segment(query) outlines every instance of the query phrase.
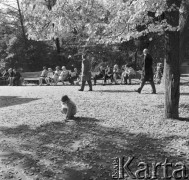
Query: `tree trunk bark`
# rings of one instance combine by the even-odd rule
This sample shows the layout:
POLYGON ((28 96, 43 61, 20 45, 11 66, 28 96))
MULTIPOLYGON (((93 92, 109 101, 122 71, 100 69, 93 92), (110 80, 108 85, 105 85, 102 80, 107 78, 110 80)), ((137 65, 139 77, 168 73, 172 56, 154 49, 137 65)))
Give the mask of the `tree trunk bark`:
POLYGON ((26 46, 27 44, 27 40, 24 27, 23 21, 23 17, 21 12, 19 0, 17 0, 17 4, 18 8, 19 17, 21 25, 23 36, 26 46))
POLYGON ((135 56, 134 68, 136 71, 137 66, 138 56, 138 49, 136 49, 135 56))
MULTIPOLYGON (((180 36, 179 31, 166 31, 165 34, 165 41, 166 55, 164 64, 165 82, 165 118, 171 118, 176 119, 179 117, 179 113, 178 109, 179 109, 180 88, 180 71, 179 50, 180 45, 179 34, 180 36)), ((168 23, 173 27, 178 27, 179 23, 179 10, 174 10, 176 11, 169 11, 165 12, 165 16, 168 23)), ((170 7, 174 4, 176 4, 180 8, 180 4, 178 0, 167 0, 167 4, 169 8, 170 7)))
POLYGON ((20 4, 19 0, 16 0, 18 9, 20 23, 21 25, 23 40, 24 38, 25 47, 24 58, 23 56, 24 63, 22 65, 24 70, 27 71, 30 69, 29 66, 27 58, 28 44, 27 38, 26 35, 24 26, 23 17, 20 6, 20 4))
POLYGON ((180 68, 179 57, 179 32, 166 32, 166 50, 167 48, 166 56, 164 64, 164 69, 165 77, 164 75, 165 81, 165 118, 171 118, 175 119, 179 117, 179 113, 178 109, 179 107, 180 87, 179 88, 180 82, 180 73, 179 66, 180 68))

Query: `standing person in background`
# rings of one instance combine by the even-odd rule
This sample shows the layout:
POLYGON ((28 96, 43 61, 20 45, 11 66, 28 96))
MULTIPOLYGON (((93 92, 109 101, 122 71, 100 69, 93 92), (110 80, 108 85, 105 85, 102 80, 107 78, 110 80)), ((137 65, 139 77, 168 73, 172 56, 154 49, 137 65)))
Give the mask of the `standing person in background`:
POLYGON ((144 56, 143 71, 143 75, 141 85, 136 92, 141 93, 142 89, 144 86, 146 81, 149 81, 151 85, 152 89, 152 94, 156 94, 156 90, 155 85, 153 79, 153 67, 152 69, 153 60, 150 54, 149 53, 148 49, 144 49, 143 52, 144 56))
POLYGON ((89 52, 86 52, 86 54, 82 56, 82 67, 81 80, 82 82, 81 89, 79 89, 79 91, 83 91, 85 86, 86 80, 88 83, 89 87, 89 91, 92 91, 92 87, 91 76, 91 61, 90 63, 91 56, 89 52))
POLYGON ((39 79, 39 85, 41 86, 43 83, 43 79, 44 81, 47 76, 48 72, 46 66, 45 67, 44 65, 43 70, 39 79))
POLYGON ((14 77, 13 80, 13 85, 15 86, 19 86, 19 82, 21 77, 21 74, 15 69, 13 69, 13 74, 14 72, 13 77, 14 77))

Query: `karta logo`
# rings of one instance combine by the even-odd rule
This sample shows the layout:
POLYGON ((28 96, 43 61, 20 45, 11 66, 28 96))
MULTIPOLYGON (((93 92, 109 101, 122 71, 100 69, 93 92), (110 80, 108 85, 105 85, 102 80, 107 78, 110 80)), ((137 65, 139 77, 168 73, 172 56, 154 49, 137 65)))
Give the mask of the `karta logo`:
POLYGON ((113 168, 112 179, 126 179, 124 180, 131 179, 179 179, 188 179, 188 177, 186 173, 187 172, 187 168, 186 167, 182 162, 178 162, 174 164, 169 162, 167 158, 166 158, 164 162, 156 162, 158 163, 152 162, 153 163, 140 162, 138 163, 136 168, 133 167, 136 163, 132 164, 134 161, 134 157, 127 157, 129 158, 124 157, 118 158, 116 157, 113 161, 113 168), (131 168, 132 165, 132 169, 131 168))

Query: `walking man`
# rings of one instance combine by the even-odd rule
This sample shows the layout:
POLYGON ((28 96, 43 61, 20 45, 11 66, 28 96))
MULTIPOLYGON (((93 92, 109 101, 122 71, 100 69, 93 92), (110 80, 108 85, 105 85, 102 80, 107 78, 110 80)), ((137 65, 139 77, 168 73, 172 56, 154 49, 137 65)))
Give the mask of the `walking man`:
POLYGON ((142 81, 140 86, 136 92, 141 93, 142 89, 144 86, 146 81, 149 81, 152 88, 152 94, 156 94, 156 90, 155 85, 153 79, 153 67, 152 69, 153 60, 150 54, 149 53, 148 49, 144 49, 143 51, 144 57, 143 70, 143 74, 142 81))
POLYGON ((83 91, 85 86, 86 80, 88 83, 89 87, 89 91, 92 91, 92 87, 91 76, 91 64, 90 59, 91 57, 89 52, 86 52, 86 54, 82 56, 82 71, 81 78, 82 82, 81 89, 79 89, 79 91, 83 91))

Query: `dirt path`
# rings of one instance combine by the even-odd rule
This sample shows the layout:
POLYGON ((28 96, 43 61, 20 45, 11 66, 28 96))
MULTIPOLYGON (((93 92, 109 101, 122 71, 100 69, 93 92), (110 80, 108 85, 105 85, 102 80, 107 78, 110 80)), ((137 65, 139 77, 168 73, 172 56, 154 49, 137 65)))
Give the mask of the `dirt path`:
POLYGON ((44 86, 40 87, 36 86, 14 87, 0 87, 0 120, 1 124, 0 129, 0 179, 31 180, 41 180, 46 179, 59 180, 80 180, 84 179, 89 180, 108 180, 112 179, 113 166, 112 164, 114 157, 131 156, 135 156, 136 161, 132 164, 132 169, 136 169, 136 163, 142 160, 146 162, 159 161, 163 162, 166 156, 173 162, 180 161, 187 163, 188 150, 189 146, 188 140, 189 130, 189 97, 188 86, 181 86, 180 111, 181 120, 167 120, 163 119, 163 109, 164 95, 160 86, 157 86, 158 95, 150 95, 150 86, 145 86, 144 90, 141 95, 133 91, 138 87, 137 85, 127 86, 94 86, 94 92, 88 92, 88 87, 86 87, 86 92, 77 92, 78 86, 56 86, 50 87, 44 86), (77 120, 64 123, 64 118, 60 112, 60 97, 66 93, 78 106, 77 120))

